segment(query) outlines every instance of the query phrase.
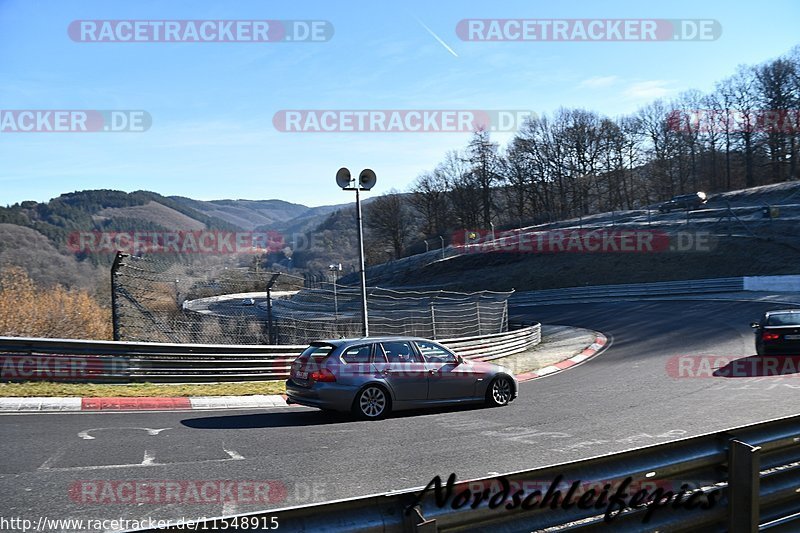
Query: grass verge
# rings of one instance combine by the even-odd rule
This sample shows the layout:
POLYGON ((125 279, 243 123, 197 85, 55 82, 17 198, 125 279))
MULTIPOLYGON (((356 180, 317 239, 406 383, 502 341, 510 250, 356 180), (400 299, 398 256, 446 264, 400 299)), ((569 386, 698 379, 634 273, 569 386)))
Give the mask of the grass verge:
POLYGON ((0 397, 172 397, 195 396, 235 396, 281 394, 285 392, 285 380, 275 381, 235 383, 183 384, 157 384, 147 383, 125 384, 99 384, 36 382, 8 383, 0 383, 0 397))

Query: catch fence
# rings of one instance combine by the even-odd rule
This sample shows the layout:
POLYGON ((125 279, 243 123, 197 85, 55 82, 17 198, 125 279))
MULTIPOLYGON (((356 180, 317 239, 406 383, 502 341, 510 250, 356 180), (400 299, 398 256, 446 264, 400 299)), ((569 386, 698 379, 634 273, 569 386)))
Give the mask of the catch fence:
MULTIPOLYGON (((227 344, 304 344, 320 338, 360 337, 362 332, 360 287, 342 284, 332 276, 327 282, 316 275, 301 277, 287 273, 260 271, 252 266, 240 267, 225 265, 186 265, 145 257, 133 257, 119 254, 112 267, 112 300, 115 341, 227 344)), ((370 334, 412 336, 436 339, 486 335, 508 331, 508 299, 513 292, 480 291, 476 292, 390 290, 378 287, 367 287, 370 334)))

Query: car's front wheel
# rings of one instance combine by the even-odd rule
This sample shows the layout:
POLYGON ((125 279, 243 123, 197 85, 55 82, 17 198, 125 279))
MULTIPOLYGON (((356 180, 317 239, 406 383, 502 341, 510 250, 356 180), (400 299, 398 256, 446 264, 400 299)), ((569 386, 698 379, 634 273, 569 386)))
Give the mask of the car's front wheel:
POLYGON ((487 394, 486 402, 488 406, 497 407, 507 405, 511 400, 513 392, 513 386, 509 377, 503 376, 497 376, 490 384, 487 394))
POLYGON ((385 417, 391 411, 391 401, 388 394, 385 389, 377 385, 368 385, 357 394, 353 406, 353 412, 358 418, 366 420, 375 420, 385 417))

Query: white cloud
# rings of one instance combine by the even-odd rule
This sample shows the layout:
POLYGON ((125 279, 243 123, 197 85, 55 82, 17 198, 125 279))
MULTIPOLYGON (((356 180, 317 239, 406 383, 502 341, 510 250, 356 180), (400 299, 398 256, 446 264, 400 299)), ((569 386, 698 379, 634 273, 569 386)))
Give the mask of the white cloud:
POLYGON ((666 87, 670 82, 662 80, 650 80, 648 81, 636 82, 632 84, 622 93, 629 98, 640 100, 654 100, 666 96, 675 90, 666 87))
POLYGON ((608 87, 612 85, 617 82, 618 78, 619 77, 612 75, 608 76, 596 76, 582 80, 579 84, 579 88, 592 88, 592 89, 608 87))

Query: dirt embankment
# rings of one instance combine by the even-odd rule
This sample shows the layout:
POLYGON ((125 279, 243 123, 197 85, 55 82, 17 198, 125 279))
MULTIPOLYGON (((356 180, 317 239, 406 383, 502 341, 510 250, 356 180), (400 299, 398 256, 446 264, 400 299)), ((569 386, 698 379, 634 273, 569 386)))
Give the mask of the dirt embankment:
POLYGON ((758 275, 797 274, 800 270, 800 246, 751 238, 720 238, 711 251, 635 253, 511 253, 501 252, 464 255, 433 263, 414 271, 399 272, 390 279, 374 280, 369 284, 388 285, 413 285, 428 284, 445 286, 449 289, 472 290, 527 290, 594 285, 664 281, 758 275))
POLYGON ((512 251, 492 251, 492 245, 469 247, 466 254, 461 247, 447 247, 444 260, 437 250, 367 269, 367 283, 372 286, 390 287, 413 286, 439 287, 454 290, 529 290, 596 285, 764 275, 800 274, 800 182, 788 182, 711 196, 707 204, 696 210, 661 213, 655 208, 600 214, 512 231, 511 235, 521 233, 530 243, 538 235, 582 235, 593 230, 608 234, 626 231, 658 234, 670 243, 656 250, 642 250, 631 252, 591 252, 562 251, 555 253, 512 251), (673 246, 685 239, 696 239, 704 234, 707 246, 673 246), (778 206, 770 216, 768 208, 778 206), (691 251, 669 251, 677 248, 691 251))

